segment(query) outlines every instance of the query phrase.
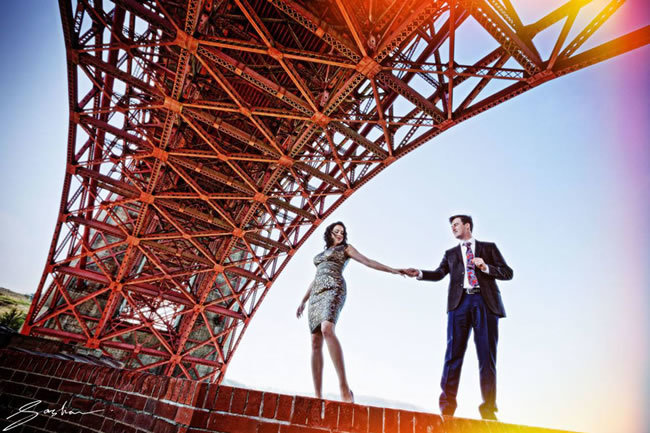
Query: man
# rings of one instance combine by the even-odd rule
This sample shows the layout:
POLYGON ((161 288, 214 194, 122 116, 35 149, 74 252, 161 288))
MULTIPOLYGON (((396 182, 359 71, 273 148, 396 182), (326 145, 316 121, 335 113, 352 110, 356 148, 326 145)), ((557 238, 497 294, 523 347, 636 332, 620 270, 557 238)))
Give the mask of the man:
POLYGON ((455 215, 449 218, 453 234, 461 243, 446 251, 438 268, 433 271, 422 271, 412 268, 400 270, 404 274, 423 280, 438 281, 450 274, 448 293, 448 305, 447 346, 441 384, 442 392, 440 396, 439 403, 442 414, 452 416, 457 406, 456 398, 464 355, 471 330, 473 329, 480 370, 480 383, 483 402, 478 408, 483 419, 496 420, 496 363, 498 332, 498 319, 506 315, 495 279, 510 280, 513 276, 513 270, 508 266, 494 243, 476 241, 472 236, 473 220, 469 215, 455 215))

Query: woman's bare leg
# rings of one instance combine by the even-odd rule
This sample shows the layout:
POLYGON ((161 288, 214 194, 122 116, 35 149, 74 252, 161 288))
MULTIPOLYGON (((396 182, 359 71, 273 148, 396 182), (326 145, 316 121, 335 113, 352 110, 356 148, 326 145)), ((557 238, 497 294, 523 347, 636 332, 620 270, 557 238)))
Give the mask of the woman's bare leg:
POLYGON ((339 384, 342 400, 346 402, 353 402, 353 397, 346 376, 342 348, 338 339, 335 333, 335 324, 328 321, 321 322, 321 331, 326 343, 336 371, 339 379, 339 384))
POLYGON ((313 380, 316 398, 322 398, 322 387, 323 365, 323 355, 322 351, 323 343, 323 335, 320 330, 311 335, 312 345, 311 364, 313 380))

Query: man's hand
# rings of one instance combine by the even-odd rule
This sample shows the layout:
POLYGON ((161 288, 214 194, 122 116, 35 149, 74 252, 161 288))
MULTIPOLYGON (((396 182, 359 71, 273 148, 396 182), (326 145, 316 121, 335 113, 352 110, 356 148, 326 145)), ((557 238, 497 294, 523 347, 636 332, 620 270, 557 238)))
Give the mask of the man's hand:
POLYGON ((418 277, 419 273, 419 270, 413 268, 410 268, 406 269, 399 269, 399 272, 404 275, 406 275, 410 277, 418 277))
POLYGON ((479 257, 475 257, 472 261, 473 264, 478 267, 481 271, 485 272, 488 268, 487 264, 485 263, 483 259, 479 257))

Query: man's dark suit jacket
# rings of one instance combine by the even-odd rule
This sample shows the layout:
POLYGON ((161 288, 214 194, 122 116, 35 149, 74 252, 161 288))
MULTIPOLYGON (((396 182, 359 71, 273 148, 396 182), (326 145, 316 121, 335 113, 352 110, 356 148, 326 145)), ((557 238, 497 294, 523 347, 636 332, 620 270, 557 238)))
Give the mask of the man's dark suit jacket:
MULTIPOLYGON (((476 240, 474 256, 482 258, 489 267, 487 275, 475 266, 476 275, 479 283, 480 293, 490 311, 500 317, 505 317, 505 311, 495 279, 508 280, 513 279, 513 271, 506 263, 495 244, 476 240)), ((461 247, 459 245, 446 251, 444 256, 438 268, 433 271, 422 271, 422 280, 439 281, 450 273, 450 281, 448 291, 448 301, 447 312, 451 311, 457 308, 462 298, 465 275, 464 261, 466 260, 462 255, 461 247)))

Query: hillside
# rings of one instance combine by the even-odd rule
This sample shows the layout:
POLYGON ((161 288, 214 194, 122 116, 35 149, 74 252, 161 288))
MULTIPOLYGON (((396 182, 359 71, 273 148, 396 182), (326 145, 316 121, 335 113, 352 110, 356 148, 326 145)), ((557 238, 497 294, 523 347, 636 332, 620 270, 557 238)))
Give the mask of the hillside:
POLYGON ((31 303, 31 298, 27 295, 17 293, 5 288, 0 287, 0 315, 14 308, 20 312, 27 314, 31 303))

